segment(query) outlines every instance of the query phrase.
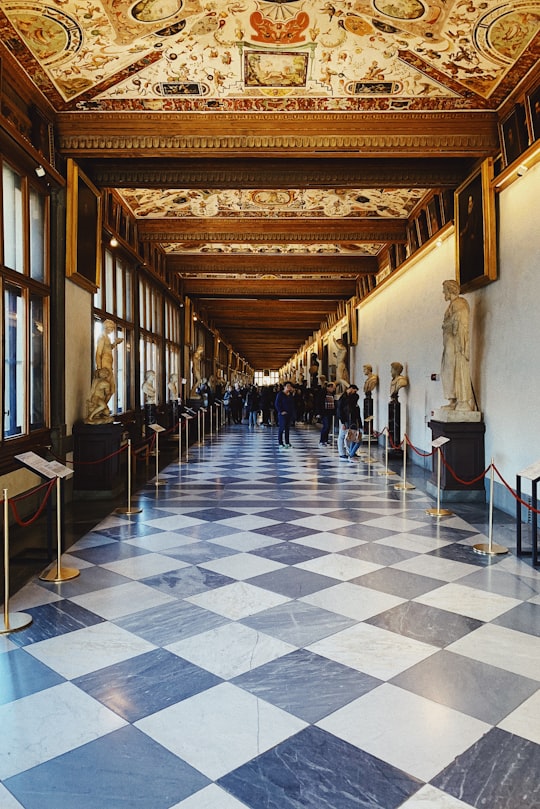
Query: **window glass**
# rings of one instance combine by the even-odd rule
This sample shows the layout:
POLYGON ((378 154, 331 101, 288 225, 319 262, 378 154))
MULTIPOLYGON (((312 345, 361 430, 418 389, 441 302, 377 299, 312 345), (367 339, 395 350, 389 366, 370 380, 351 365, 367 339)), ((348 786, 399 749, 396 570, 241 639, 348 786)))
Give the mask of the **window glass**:
POLYGON ((32 295, 30 301, 30 415, 31 429, 37 429, 45 426, 44 373, 45 369, 45 342, 44 303, 42 298, 32 295))
POLYGON ((11 286, 6 286, 4 294, 4 435, 7 438, 22 434, 25 429, 25 401, 24 368, 25 346, 25 314, 22 290, 11 286))
POLYGON ((30 217, 29 221, 30 253, 30 275, 34 280, 45 282, 46 250, 46 199, 34 189, 30 187, 29 202, 30 217))
POLYGON ((2 172, 3 212, 4 259, 4 264, 11 269, 22 273, 24 269, 23 209, 22 188, 22 177, 4 163, 2 172))

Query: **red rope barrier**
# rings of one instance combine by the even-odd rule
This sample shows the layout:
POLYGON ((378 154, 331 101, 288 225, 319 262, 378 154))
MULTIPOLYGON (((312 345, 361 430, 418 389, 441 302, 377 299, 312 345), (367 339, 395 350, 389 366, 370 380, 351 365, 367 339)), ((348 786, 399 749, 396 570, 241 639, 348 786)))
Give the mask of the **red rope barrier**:
POLYGON ((52 490, 56 483, 56 478, 53 479, 26 493, 16 498, 10 499, 8 501, 11 507, 13 515, 18 525, 22 527, 28 527, 36 521, 42 513, 44 509, 52 490), (22 520, 17 512, 16 503, 17 502, 33 495, 40 491, 40 490, 47 487, 47 491, 43 500, 36 512, 29 520, 22 520))
POLYGON ((444 456, 444 453, 441 452, 442 461, 445 467, 450 473, 455 480, 463 485, 472 485, 477 482, 484 478, 491 467, 491 464, 479 475, 477 477, 470 480, 469 481, 459 478, 448 464, 444 456))
POLYGON ((391 446, 391 449, 396 450, 400 449, 403 445, 403 440, 396 445, 393 442, 388 428, 385 428, 388 439, 391 446))
POLYGON ((406 433, 404 438, 406 442, 417 455, 421 457, 426 458, 432 456, 433 456, 435 450, 432 448, 431 452, 427 453, 424 453, 418 450, 410 441, 410 440, 406 433))

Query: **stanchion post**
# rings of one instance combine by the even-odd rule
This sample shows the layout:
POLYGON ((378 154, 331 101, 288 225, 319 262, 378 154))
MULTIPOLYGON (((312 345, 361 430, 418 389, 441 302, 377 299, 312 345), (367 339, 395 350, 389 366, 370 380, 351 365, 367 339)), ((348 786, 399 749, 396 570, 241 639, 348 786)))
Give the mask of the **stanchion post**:
POLYGON ((494 461, 492 457, 491 462, 489 508, 489 522, 488 543, 479 543, 474 545, 473 548, 474 552, 485 555, 501 555, 508 552, 508 548, 493 542, 493 511, 494 481, 494 461))
POLYGON ((402 491, 412 490, 416 488, 415 486, 407 482, 407 445, 408 441, 405 433, 403 441, 403 479, 402 483, 395 484, 394 487, 395 490, 404 490, 402 491))
POLYGON ((33 620, 32 615, 25 613, 9 613, 9 596, 10 592, 9 573, 9 530, 8 507, 8 493, 7 489, 3 489, 4 540, 4 628, 0 627, 0 634, 4 634, 21 629, 31 624, 33 620))
POLYGON ((213 435, 213 404, 209 404, 209 436, 212 437, 213 435))
POLYGON ((178 462, 179 466, 181 464, 182 442, 182 421, 181 417, 179 417, 178 422, 178 462))
POLYGON ((57 583, 75 578, 80 575, 80 571, 75 568, 67 568, 61 567, 61 561, 62 551, 61 542, 62 532, 61 528, 62 524, 61 519, 61 480, 59 476, 56 479, 56 494, 57 528, 57 561, 39 576, 40 580, 57 583))
POLYGON ((198 444, 202 443, 201 442, 201 411, 200 408, 197 412, 198 440, 198 444))
POLYGON ((389 431, 387 427, 385 430, 385 469, 377 474, 384 476, 391 476, 397 474, 393 470, 389 470, 388 465, 388 439, 389 431))
POLYGON ((131 503, 131 487, 132 483, 131 481, 132 477, 131 460, 131 439, 128 439, 127 444, 127 508, 117 508, 116 513, 128 515, 142 512, 142 508, 132 508, 131 503))
POLYGON ((148 426, 153 430, 154 430, 156 442, 156 472, 154 484, 157 487, 166 483, 166 481, 159 478, 159 433, 165 429, 158 424, 153 424, 148 426))
POLYGON ((453 512, 447 509, 440 509, 440 502, 441 478, 441 453, 442 455, 441 447, 450 440, 445 437, 436 438, 431 445, 437 449, 437 509, 427 509, 426 513, 435 517, 448 516, 452 515, 453 512))
MULTIPOLYGON (((366 464, 372 464, 375 459, 371 457, 371 444, 372 430, 368 430, 368 435, 367 433, 368 440, 368 444, 367 457, 365 454, 362 459, 366 464)), ((364 419, 364 423, 373 422, 373 416, 370 416, 364 419)))

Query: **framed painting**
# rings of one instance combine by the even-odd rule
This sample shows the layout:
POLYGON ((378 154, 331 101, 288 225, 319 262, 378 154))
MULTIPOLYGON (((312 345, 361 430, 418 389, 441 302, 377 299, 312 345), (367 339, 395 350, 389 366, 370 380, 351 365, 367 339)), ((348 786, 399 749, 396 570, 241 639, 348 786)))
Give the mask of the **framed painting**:
POLYGON ((494 192, 491 186, 493 170, 493 160, 489 158, 455 191, 457 278, 462 292, 474 289, 496 280, 497 275, 495 245, 496 244, 495 205, 494 192))
POLYGON ((101 270, 101 194, 72 159, 68 159, 67 171, 67 228, 66 251, 66 275, 73 281, 94 294, 99 287, 101 270))
POLYGON ((437 195, 428 202, 427 209, 428 228, 430 237, 432 237, 442 228, 442 219, 439 199, 437 195))
POLYGON ((522 105, 518 104, 513 109, 509 115, 503 120, 500 126, 501 144, 504 156, 505 165, 507 166, 519 158, 522 153, 528 147, 528 136, 524 109, 522 105))
POLYGON ((540 84, 526 96, 527 110, 530 134, 532 143, 540 137, 540 84))

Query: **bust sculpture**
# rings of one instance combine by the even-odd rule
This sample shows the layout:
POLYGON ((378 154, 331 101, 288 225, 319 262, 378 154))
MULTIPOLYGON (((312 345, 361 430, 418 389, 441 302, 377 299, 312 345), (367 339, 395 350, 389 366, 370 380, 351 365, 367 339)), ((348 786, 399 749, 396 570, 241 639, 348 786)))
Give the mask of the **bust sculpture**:
POLYGON ((371 365, 367 364, 363 366, 363 372, 366 378, 364 384, 363 390, 366 395, 371 395, 372 391, 377 387, 379 382, 379 378, 377 374, 373 373, 373 369, 371 365))
POLYGON ((400 389, 408 386, 409 380, 407 376, 403 374, 403 365, 398 362, 392 362, 391 367, 390 399, 397 401, 398 399, 398 393, 400 389))
POLYGON ((169 396, 169 400, 173 401, 177 401, 179 397, 178 384, 178 374, 172 372, 169 377, 168 386, 169 396))
POLYGON ((145 374, 144 380, 142 386, 142 391, 144 395, 144 404, 154 405, 156 404, 155 373, 153 370, 147 370, 145 374))

